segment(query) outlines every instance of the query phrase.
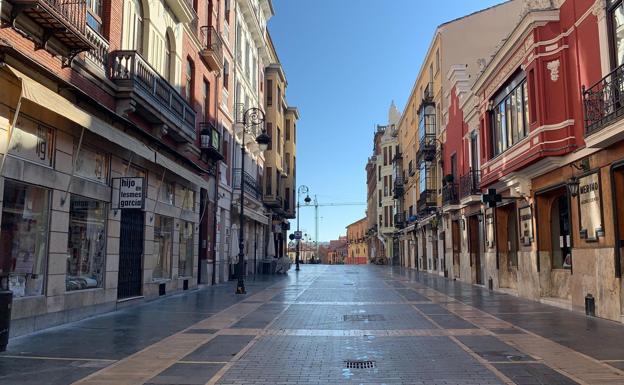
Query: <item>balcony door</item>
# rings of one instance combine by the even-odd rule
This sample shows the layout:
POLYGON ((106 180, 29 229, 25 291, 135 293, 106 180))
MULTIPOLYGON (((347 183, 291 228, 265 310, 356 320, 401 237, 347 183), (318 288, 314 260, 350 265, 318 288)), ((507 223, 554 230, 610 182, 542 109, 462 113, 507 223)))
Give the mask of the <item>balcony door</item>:
POLYGON ((123 30, 122 39, 122 49, 137 51, 142 54, 143 52, 144 13, 142 4, 140 0, 125 0, 124 5, 123 30))

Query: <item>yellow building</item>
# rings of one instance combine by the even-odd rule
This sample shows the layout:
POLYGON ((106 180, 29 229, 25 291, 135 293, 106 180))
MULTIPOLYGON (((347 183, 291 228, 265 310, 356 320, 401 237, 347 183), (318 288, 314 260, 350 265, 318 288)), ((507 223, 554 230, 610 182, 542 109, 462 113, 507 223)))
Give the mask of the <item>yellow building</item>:
POLYGON ((366 239, 367 225, 367 218, 365 217, 347 226, 347 238, 348 250, 347 256, 344 260, 344 264, 367 264, 368 258, 368 247, 366 239))

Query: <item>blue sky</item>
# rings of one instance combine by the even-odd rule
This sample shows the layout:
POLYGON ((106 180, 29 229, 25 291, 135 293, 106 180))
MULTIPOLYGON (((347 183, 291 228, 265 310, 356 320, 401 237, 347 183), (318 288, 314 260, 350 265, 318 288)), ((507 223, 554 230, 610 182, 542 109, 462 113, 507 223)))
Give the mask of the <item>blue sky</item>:
MULTIPOLYGON (((501 2, 500 0, 441 0, 435 1, 407 0, 272 0, 276 15, 269 21, 269 28, 288 80, 287 97, 289 105, 298 107, 301 115, 297 135, 297 183, 308 185, 312 197, 316 195, 320 204, 339 202, 366 202, 366 183, 365 164, 372 151, 372 135, 375 124, 386 124, 388 107, 393 99, 402 111, 436 26, 442 23, 501 2)), ((326 241, 346 234, 346 225, 365 216, 366 205, 361 206, 319 207, 319 240, 326 241)), ((301 228, 314 236, 314 208, 301 208, 301 228)))

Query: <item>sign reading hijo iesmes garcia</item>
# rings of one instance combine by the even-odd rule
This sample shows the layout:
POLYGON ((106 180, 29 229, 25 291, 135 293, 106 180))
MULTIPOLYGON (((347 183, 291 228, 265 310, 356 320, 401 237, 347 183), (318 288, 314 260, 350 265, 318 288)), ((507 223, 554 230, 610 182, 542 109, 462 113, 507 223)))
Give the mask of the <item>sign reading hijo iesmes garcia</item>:
POLYGON ((118 195, 117 200, 113 202, 114 208, 119 209, 144 209, 144 178, 140 177, 122 177, 120 178, 115 178, 113 186, 118 188, 118 195))

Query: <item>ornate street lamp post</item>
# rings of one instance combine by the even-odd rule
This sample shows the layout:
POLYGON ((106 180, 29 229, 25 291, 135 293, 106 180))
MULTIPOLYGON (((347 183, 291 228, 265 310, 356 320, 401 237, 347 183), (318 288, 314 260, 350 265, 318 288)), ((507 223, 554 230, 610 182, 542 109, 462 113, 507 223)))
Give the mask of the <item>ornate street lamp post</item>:
POLYGON ((241 147, 240 193, 240 228, 239 233, 238 276, 236 294, 245 294, 244 277, 245 272, 244 263, 244 189, 245 185, 244 181, 245 149, 245 134, 256 135, 258 131, 257 129, 260 128, 260 134, 257 135, 255 140, 259 147, 260 151, 264 151, 268 148, 271 138, 266 132, 264 126, 265 116, 263 110, 253 107, 244 112, 243 119, 243 125, 241 147))
MULTIPOLYGON (((308 194, 310 189, 305 185, 301 185, 298 189, 297 202, 297 234, 301 235, 300 234, 300 196, 305 194, 306 196, 304 200, 305 203, 308 204, 312 201, 308 194)), ((297 239, 297 244, 295 261, 296 265, 296 271, 300 271, 300 246, 301 238, 297 239)))

